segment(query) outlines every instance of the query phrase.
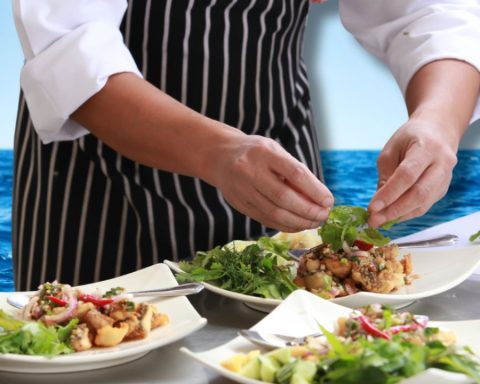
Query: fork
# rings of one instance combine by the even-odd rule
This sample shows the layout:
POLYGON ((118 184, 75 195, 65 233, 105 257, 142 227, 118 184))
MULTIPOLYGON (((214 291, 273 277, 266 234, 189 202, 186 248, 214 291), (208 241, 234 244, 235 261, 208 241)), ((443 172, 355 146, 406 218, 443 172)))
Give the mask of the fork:
POLYGON ((295 346, 302 345, 306 344, 308 338, 321 336, 323 334, 319 332, 310 334, 304 336, 298 337, 291 336, 278 334, 272 334, 264 332, 260 332, 255 330, 249 329, 239 330, 238 334, 253 343, 260 346, 271 349, 280 348, 288 346, 295 346))

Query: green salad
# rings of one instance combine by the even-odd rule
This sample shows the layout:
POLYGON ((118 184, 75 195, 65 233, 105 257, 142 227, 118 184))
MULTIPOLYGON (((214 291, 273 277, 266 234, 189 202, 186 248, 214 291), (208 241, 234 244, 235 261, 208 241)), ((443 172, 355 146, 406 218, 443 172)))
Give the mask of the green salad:
POLYGON ((65 325, 46 326, 43 322, 27 322, 17 319, 0 309, 0 353, 9 353, 31 355, 41 355, 51 357, 58 355, 73 353, 74 351, 68 340, 73 329, 78 323, 79 319, 72 319, 65 325))
POLYGON ((338 319, 337 329, 333 334, 321 326, 322 336, 306 338, 305 342, 300 345, 276 349, 267 353, 262 353, 258 350, 236 355, 221 363, 223 367, 246 377, 271 383, 284 384, 347 384, 351 383, 394 384, 432 368, 465 374, 480 384, 480 361, 468 347, 460 347, 456 345, 455 335, 450 331, 428 326, 428 319, 424 316, 416 316, 407 312, 399 313, 391 309, 377 305, 371 305, 352 312, 351 317, 338 319))
POLYGON ((254 242, 235 241, 222 247, 218 247, 206 252, 198 252, 191 262, 182 261, 178 264, 184 272, 177 275, 177 281, 182 282, 189 281, 210 282, 221 288, 235 292, 267 298, 280 299, 285 298, 298 287, 292 281, 296 274, 296 266, 290 259, 288 252, 288 242, 275 240, 268 237, 263 237, 254 242))

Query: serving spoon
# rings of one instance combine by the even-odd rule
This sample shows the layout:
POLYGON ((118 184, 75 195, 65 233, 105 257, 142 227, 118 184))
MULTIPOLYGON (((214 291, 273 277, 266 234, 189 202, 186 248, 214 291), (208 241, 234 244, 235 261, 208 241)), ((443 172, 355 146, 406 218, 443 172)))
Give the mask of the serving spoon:
MULTIPOLYGON (((188 283, 170 287, 157 289, 138 291, 130 291, 126 293, 135 296, 148 296, 167 297, 182 296, 187 295, 196 294, 203 290, 204 285, 200 283, 188 283)), ((16 308, 21 309, 29 303, 31 296, 24 294, 17 293, 19 294, 13 294, 7 297, 7 303, 16 308)))
MULTIPOLYGON (((459 240, 458 236, 451 234, 447 234, 443 235, 430 238, 414 241, 396 242, 392 242, 392 244, 396 244, 399 248, 420 248, 431 247, 446 246, 455 244, 459 240)), ((307 248, 297 248, 289 250, 290 255, 293 259, 298 261, 301 256, 310 250, 307 248)))

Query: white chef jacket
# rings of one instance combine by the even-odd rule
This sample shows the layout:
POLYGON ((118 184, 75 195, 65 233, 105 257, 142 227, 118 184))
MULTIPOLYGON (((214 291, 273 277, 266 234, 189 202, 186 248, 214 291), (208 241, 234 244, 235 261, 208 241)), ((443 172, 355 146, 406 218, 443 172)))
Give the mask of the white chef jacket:
MULTIPOLYGON (((130 72, 141 75, 130 53, 124 44, 119 27, 127 6, 126 0, 13 0, 15 22, 26 59, 21 75, 21 84, 35 129, 44 143, 75 139, 89 133, 86 129, 69 118, 74 111, 103 87, 110 75, 122 72, 130 72)), ((355 36, 366 49, 378 57, 389 66, 401 89, 404 94, 409 82, 418 69, 430 62, 441 59, 458 59, 469 63, 480 70, 480 0, 339 0, 342 22, 355 36)), ((480 118, 480 100, 471 119, 480 118)))

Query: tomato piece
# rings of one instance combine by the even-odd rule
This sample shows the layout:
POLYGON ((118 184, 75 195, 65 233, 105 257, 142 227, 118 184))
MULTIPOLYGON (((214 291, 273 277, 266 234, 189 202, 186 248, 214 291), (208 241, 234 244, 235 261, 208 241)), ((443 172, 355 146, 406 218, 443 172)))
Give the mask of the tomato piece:
POLYGON ((373 248, 374 245, 361 240, 358 240, 358 239, 353 242, 353 245, 358 247, 359 249, 364 251, 368 251, 373 248))

